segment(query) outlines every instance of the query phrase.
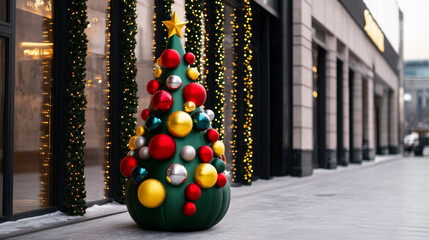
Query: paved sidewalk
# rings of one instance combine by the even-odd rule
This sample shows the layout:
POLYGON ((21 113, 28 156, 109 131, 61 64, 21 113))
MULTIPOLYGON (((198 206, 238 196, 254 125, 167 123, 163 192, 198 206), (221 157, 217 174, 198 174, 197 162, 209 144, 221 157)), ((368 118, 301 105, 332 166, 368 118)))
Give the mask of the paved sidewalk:
POLYGON ((291 239, 419 239, 429 239, 429 159, 423 158, 406 157, 400 160, 387 161, 376 164, 367 164, 334 170, 317 170, 314 176, 305 178, 280 177, 268 181, 258 180, 251 187, 245 186, 232 189, 232 201, 229 212, 218 225, 206 231, 185 233, 155 232, 140 229, 133 221, 127 213, 123 213, 19 236, 13 239, 131 239, 291 239))

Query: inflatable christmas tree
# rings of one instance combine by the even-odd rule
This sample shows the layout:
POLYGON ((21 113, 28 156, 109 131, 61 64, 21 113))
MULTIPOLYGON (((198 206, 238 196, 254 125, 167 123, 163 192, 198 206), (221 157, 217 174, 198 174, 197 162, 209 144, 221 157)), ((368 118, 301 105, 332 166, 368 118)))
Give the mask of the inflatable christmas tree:
POLYGON ((126 205, 131 216, 142 228, 169 231, 187 231, 207 229, 218 223, 224 216, 228 209, 230 201, 230 187, 224 174, 225 164, 221 158, 224 153, 224 145, 219 139, 219 133, 210 126, 214 115, 212 110, 204 110, 203 105, 206 99, 206 92, 203 86, 195 82, 200 75, 195 68, 190 68, 196 57, 191 53, 186 53, 181 42, 181 29, 186 23, 180 22, 174 12, 172 19, 164 22, 169 31, 169 37, 166 49, 157 61, 158 66, 154 72, 156 79, 149 81, 146 87, 148 92, 152 95, 150 106, 142 111, 141 116, 145 122, 144 126, 139 126, 136 130, 136 135, 131 138, 129 142, 130 153, 122 160, 120 167, 121 172, 125 177, 129 178, 126 193, 126 205))

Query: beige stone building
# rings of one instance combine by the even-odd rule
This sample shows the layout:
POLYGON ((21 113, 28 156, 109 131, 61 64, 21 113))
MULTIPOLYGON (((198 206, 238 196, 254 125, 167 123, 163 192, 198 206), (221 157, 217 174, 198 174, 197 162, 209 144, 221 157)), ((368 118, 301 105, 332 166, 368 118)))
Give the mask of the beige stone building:
POLYGON ((400 138, 402 80, 402 14, 395 0, 383 2, 383 6, 377 1, 317 0, 294 0, 292 4, 293 8, 293 48, 293 158, 292 175, 303 176, 311 174, 314 168, 334 168, 338 165, 346 165, 374 159, 376 154, 393 154, 399 152, 400 138))

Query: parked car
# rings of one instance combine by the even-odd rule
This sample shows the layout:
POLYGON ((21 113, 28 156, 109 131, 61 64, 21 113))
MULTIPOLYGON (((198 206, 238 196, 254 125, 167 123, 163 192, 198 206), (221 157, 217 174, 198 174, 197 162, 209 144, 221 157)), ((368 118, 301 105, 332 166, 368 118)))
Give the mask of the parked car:
POLYGON ((406 135, 404 138, 404 153, 408 153, 409 155, 413 150, 414 152, 414 147, 416 146, 416 142, 418 142, 418 134, 409 134, 411 135, 406 135))

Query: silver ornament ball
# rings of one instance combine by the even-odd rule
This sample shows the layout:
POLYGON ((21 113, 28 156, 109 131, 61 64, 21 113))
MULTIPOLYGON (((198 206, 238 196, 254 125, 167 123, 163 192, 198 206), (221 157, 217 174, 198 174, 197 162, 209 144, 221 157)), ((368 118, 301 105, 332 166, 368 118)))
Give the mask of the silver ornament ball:
POLYGON ((175 90, 180 88, 182 84, 182 81, 180 77, 176 75, 172 75, 167 78, 166 83, 167 88, 171 90, 175 90))
POLYGON ((139 151, 139 157, 143 160, 149 160, 151 157, 149 151, 149 147, 145 146, 143 146, 139 151))
POLYGON ((207 111, 206 109, 206 114, 207 114, 211 122, 214 118, 215 116, 215 115, 213 111, 209 109, 207 111))
POLYGON ((186 145, 181 149, 180 154, 181 158, 186 161, 191 161, 195 158, 196 152, 194 148, 190 145, 186 145))
POLYGON ((143 137, 142 136, 138 136, 135 140, 135 143, 134 144, 136 149, 139 149, 143 147, 146 143, 146 139, 143 137))
POLYGON ((129 151, 127 154, 127 156, 130 156, 135 157, 135 151, 129 151))
POLYGON ((166 171, 166 178, 167 182, 174 186, 177 186, 183 184, 187 178, 187 172, 186 168, 182 165, 177 163, 174 163, 169 166, 166 171))

